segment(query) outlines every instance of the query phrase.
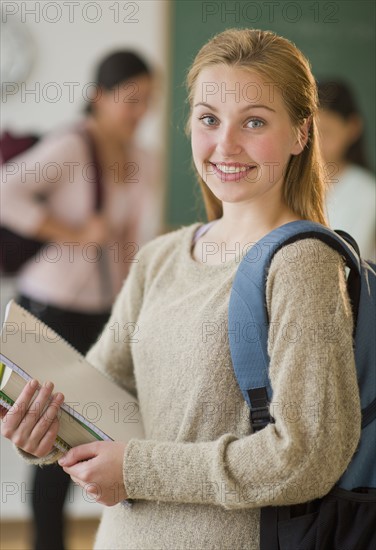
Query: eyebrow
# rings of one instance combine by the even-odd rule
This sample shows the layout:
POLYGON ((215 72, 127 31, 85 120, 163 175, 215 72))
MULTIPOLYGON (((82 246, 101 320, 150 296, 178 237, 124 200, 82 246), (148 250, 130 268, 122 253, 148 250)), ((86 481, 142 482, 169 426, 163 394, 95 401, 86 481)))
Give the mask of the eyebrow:
MULTIPOLYGON (((253 105, 246 105, 243 109, 242 107, 241 112, 244 112, 251 109, 258 108, 263 108, 273 112, 277 112, 275 110, 270 107, 266 105, 260 104, 255 104, 253 105)), ((204 102, 200 102, 196 104, 195 103, 194 107, 201 106, 208 108, 213 111, 218 111, 216 108, 204 102)))

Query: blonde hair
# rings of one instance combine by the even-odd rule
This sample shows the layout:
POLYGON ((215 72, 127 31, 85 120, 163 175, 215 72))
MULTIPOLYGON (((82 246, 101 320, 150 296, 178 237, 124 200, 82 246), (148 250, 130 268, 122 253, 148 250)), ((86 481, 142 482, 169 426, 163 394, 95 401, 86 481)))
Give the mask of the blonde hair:
MULTIPOLYGON (((327 225, 324 211, 325 183, 322 160, 319 148, 316 121, 316 115, 318 107, 318 96, 316 83, 311 71, 309 62, 292 42, 269 31, 232 28, 216 35, 200 49, 186 77, 190 115, 186 125, 186 134, 190 135, 193 100, 197 78, 202 70, 212 65, 223 64, 242 69, 249 69, 272 81, 275 86, 280 90, 293 126, 297 132, 306 119, 310 120, 308 143, 300 154, 291 156, 285 174, 283 189, 283 197, 288 207, 300 217, 327 225)), ((208 219, 213 220, 222 216, 222 203, 210 190, 198 172, 196 170, 197 177, 203 196, 208 219)))

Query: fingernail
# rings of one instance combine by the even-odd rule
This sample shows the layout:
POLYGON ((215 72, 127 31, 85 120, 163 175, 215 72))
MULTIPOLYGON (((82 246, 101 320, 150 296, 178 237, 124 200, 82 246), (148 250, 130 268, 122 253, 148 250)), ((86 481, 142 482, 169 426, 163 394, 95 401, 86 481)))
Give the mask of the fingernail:
POLYGON ((35 389, 39 384, 38 380, 34 379, 30 381, 30 387, 33 389, 35 389))
POLYGON ((43 385, 47 390, 51 390, 53 387, 53 383, 49 381, 45 382, 43 385))
POLYGON ((55 397, 55 400, 59 402, 63 402, 64 400, 64 395, 60 392, 58 392, 55 397))
POLYGON ((58 461, 59 465, 64 465, 66 462, 66 458, 64 457, 60 458, 58 461))

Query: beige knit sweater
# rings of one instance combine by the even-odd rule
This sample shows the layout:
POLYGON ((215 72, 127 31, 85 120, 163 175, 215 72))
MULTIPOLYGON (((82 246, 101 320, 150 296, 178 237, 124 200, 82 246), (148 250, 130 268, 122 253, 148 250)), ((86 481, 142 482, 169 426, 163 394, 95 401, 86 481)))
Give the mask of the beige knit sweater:
POLYGON ((199 224, 194 224, 158 238, 142 248, 117 300, 107 327, 87 355, 88 360, 101 369, 105 369, 120 384, 138 396, 147 439, 129 441, 124 456, 124 481, 129 498, 135 499, 133 508, 121 504, 105 509, 95 542, 96 550, 160 550, 259 549, 259 507, 271 504, 282 505, 302 502, 325 494, 345 470, 356 448, 360 434, 360 407, 352 347, 352 318, 345 282, 343 263, 339 255, 321 242, 310 239, 300 242, 293 259, 280 250, 273 259, 267 281, 267 304, 271 325, 269 341, 270 373, 273 390, 272 413, 276 422, 256 434, 251 435, 247 406, 238 387, 231 363, 227 335, 228 299, 238 261, 212 265, 196 262, 191 255, 192 237, 199 224), (130 338, 129 322, 136 323, 137 329, 130 338))

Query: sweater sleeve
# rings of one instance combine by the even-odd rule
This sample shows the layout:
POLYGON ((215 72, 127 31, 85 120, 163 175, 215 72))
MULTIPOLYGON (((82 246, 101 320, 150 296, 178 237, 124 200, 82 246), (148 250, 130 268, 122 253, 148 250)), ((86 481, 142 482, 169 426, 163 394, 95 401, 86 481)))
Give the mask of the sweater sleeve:
POLYGON ((268 344, 270 359, 270 377, 273 390, 271 409, 275 422, 259 432, 239 438, 228 432, 214 441, 177 443, 148 440, 131 440, 126 448, 124 458, 124 480, 128 498, 217 505, 227 509, 255 508, 260 506, 293 504, 310 500, 325 495, 342 475, 355 451, 360 435, 360 404, 352 341, 353 320, 346 287, 344 266, 339 254, 320 241, 308 239, 297 243, 293 257, 283 249, 276 254, 269 269, 266 293, 270 325, 268 344))
MULTIPOLYGON (((143 289, 143 279, 142 261, 137 258, 113 306, 110 318, 107 323, 97 341, 86 354, 86 358, 94 367, 108 375, 115 382, 123 387, 137 398, 137 394, 131 350, 131 345, 134 340, 133 335, 136 339, 137 331, 137 318, 142 303, 143 289)), ((29 463, 41 466, 54 463, 64 454, 54 447, 46 457, 38 458, 14 446, 16 450, 21 457, 29 463)))
POLYGON ((13 447, 20 457, 25 460, 28 464, 33 465, 41 466, 41 467, 52 464, 58 461, 65 453, 55 447, 44 457, 37 457, 31 454, 24 451, 15 445, 13 447))

